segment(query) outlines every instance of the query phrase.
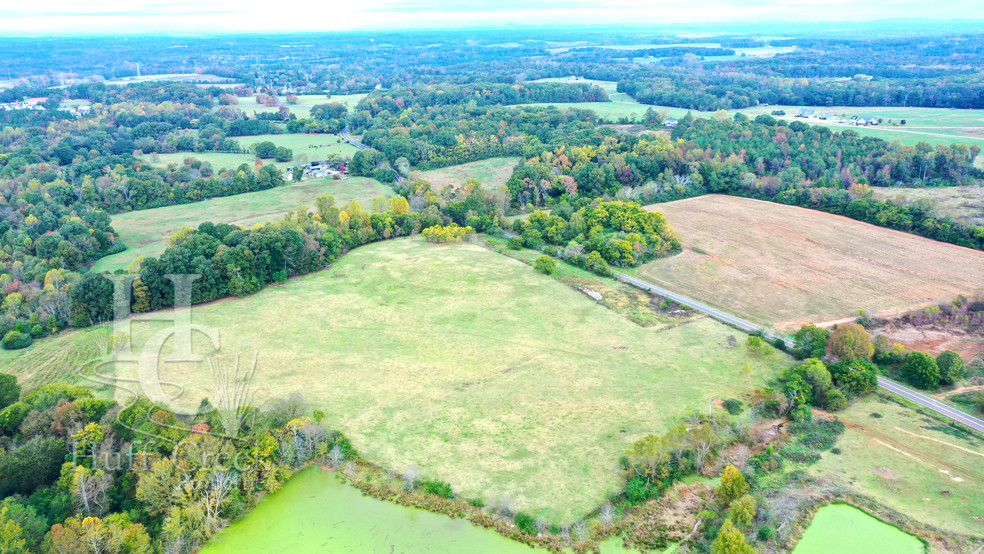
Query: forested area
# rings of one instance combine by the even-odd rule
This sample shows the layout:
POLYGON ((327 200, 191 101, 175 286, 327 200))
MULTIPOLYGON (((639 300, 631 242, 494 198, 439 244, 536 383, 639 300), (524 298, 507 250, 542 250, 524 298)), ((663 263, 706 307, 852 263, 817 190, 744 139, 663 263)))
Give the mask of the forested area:
POLYGON ((204 399, 196 416, 178 416, 169 408, 139 396, 123 405, 95 397, 89 388, 57 383, 22 392, 10 375, 0 374, 0 485, 0 545, 6 553, 41 552, 191 552, 203 546, 208 538, 230 522, 245 515, 265 493, 276 491, 298 468, 315 461, 337 468, 357 456, 346 438, 322 424, 323 412, 310 411, 300 395, 279 399, 264 410, 248 404, 221 411, 204 399))

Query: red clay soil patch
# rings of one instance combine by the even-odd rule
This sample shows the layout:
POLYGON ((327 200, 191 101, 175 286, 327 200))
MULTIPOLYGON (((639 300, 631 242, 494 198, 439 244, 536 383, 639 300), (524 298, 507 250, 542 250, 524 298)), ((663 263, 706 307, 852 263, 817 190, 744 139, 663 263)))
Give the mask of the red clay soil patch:
POLYGON ((960 354, 965 362, 969 362, 984 352, 984 336, 971 334, 961 329, 950 329, 934 327, 921 328, 910 325, 897 326, 893 325, 871 330, 871 336, 884 335, 892 342, 900 343, 912 350, 927 352, 935 357, 946 350, 952 350, 960 354))

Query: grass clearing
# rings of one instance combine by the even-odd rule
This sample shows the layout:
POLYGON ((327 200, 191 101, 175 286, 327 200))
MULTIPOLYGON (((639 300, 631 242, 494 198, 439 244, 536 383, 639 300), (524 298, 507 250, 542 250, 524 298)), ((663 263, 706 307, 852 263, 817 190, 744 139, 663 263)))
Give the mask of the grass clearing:
POLYGON ((429 182, 434 190, 439 190, 449 186, 459 186, 464 184, 467 179, 472 178, 477 179, 485 190, 496 191, 511 177, 514 169, 522 158, 515 157, 505 157, 503 158, 493 158, 432 170, 411 172, 411 179, 420 178, 429 182))
MULTIPOLYGON (((243 149, 248 149, 251 145, 265 141, 273 142, 276 146, 282 146, 292 149, 294 157, 291 162, 276 162, 271 159, 263 160, 264 165, 273 164, 282 170, 300 163, 299 156, 304 155, 310 161, 327 159, 332 153, 351 158, 358 150, 335 134, 317 134, 287 133, 282 134, 253 135, 234 138, 243 149)), ((144 154, 143 159, 156 167, 165 167, 170 164, 182 165, 187 158, 194 158, 210 163, 215 171, 234 169, 244 163, 252 167, 256 161, 256 156, 249 153, 193 152, 161 153, 144 154)))
MULTIPOLYGON (((649 432, 661 432, 689 410, 706 409, 709 399, 741 396, 792 362, 782 354, 772 359, 749 358, 745 351, 721 346, 735 331, 708 318, 670 328, 643 328, 519 262, 472 244, 435 246, 418 239, 397 239, 357 248, 329 270, 297 278, 244 299, 225 299, 194 308, 193 321, 221 332, 221 363, 230 363, 235 355, 258 360, 255 376, 257 402, 301 390, 312 406, 325 410, 330 424, 342 429, 368 458, 398 470, 414 463, 425 475, 445 479, 466 496, 479 496, 490 502, 507 495, 518 507, 565 521, 592 508, 620 486, 618 459, 633 440, 649 432)), ((160 379, 183 386, 182 404, 196 406, 212 385, 203 365, 162 367, 160 379)), ((134 344, 138 346, 163 324, 133 324, 134 344)), ((127 378, 134 368, 116 367, 118 378, 127 378)))
POLYGON ((818 211, 764 201, 728 196, 710 195, 646 207, 662 213, 683 239, 683 252, 670 258, 656 260, 629 272, 641 278, 764 325, 785 330, 809 321, 818 323, 855 316, 861 308, 874 314, 891 313, 984 290, 984 253, 818 211))
POLYGON ((960 426, 947 424, 879 396, 874 396, 855 404, 837 415, 849 426, 837 444, 842 454, 824 453, 822 460, 808 469, 810 473, 827 478, 842 486, 848 487, 920 522, 972 536, 984 538, 984 440, 960 426))
POLYGON ((157 256, 165 250, 167 235, 183 226, 195 227, 205 221, 220 222, 246 226, 267 221, 280 219, 287 211, 295 210, 300 203, 313 208, 314 199, 320 195, 332 195, 339 205, 355 199, 367 209, 371 199, 381 196, 393 196, 393 190, 371 178, 352 177, 340 180, 313 179, 268 190, 210 199, 201 202, 164 207, 125 213, 112 216, 111 223, 120 238, 127 244, 128 249, 120 253, 100 259, 92 268, 96 271, 112 271, 125 268, 138 256, 157 256))
POLYGON ((936 214, 954 219, 966 224, 977 225, 984 225, 984 186, 976 185, 967 186, 939 187, 930 188, 872 187, 875 198, 879 200, 887 200, 903 204, 919 201, 929 202, 936 214))
POLYGON ((285 106, 295 115, 299 118, 309 117, 311 107, 320 104, 340 103, 346 106, 351 113, 356 105, 367 94, 351 94, 347 95, 297 95, 298 104, 288 104, 285 97, 280 97, 280 106, 266 106, 256 102, 255 96, 238 98, 237 107, 248 115, 252 116, 254 112, 261 113, 277 112, 281 106, 285 106))

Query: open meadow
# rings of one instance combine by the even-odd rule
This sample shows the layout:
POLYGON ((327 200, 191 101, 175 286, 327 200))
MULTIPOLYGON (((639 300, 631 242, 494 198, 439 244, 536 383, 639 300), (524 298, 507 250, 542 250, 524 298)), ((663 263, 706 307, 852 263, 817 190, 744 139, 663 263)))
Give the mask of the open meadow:
POLYGON ((673 257, 657 260, 629 272, 643 279, 764 325, 787 330, 806 322, 820 323, 856 316, 862 308, 873 314, 891 313, 984 290, 984 253, 818 211, 739 197, 709 195, 646 207, 662 213, 683 239, 683 251, 673 257))
POLYGON ((887 200, 896 203, 906 204, 918 201, 928 202, 937 215, 951 218, 966 224, 977 225, 984 225, 984 186, 978 185, 967 185, 969 186, 896 188, 872 187, 875 198, 879 200, 887 200))
POLYGON ((825 452, 820 462, 808 468, 809 473, 829 479, 838 485, 850 488, 922 523, 978 537, 984 537, 984 439, 959 426, 947 424, 877 395, 855 404, 836 416, 847 424, 846 432, 837 442, 840 454, 825 452))
POLYGON ((255 96, 238 98, 238 103, 234 106, 244 111, 247 115, 252 116, 254 112, 262 113, 277 112, 281 106, 285 106, 295 115, 299 118, 305 118, 309 116, 311 107, 321 104, 339 103, 344 105, 352 112, 356 105, 367 94, 351 94, 347 95, 297 95, 298 104, 288 104, 285 97, 279 97, 279 106, 266 106, 256 102, 255 96))
POLYGON ((166 238, 173 232, 184 226, 196 227, 203 222, 226 223, 244 226, 280 219, 287 212, 296 209, 301 203, 313 209, 315 197, 322 195, 332 195, 338 205, 354 200, 367 209, 372 198, 393 196, 393 190, 371 178, 352 177, 340 180, 312 179, 267 190, 211 199, 200 202, 163 207, 120 214, 112 216, 111 224, 128 247, 125 251, 97 260, 93 271, 112 271, 126 268, 136 257, 159 256, 166 246, 166 238))
POLYGON ((889 141, 898 140, 903 144, 914 145, 922 141, 932 144, 962 144, 984 148, 984 110, 906 107, 854 107, 848 106, 808 107, 820 114, 826 113, 832 115, 829 120, 796 118, 797 113, 803 106, 770 105, 753 107, 737 110, 751 117, 779 110, 785 111, 787 115, 775 117, 788 121, 801 121, 813 125, 823 125, 837 131, 852 130, 863 136, 871 136, 889 141), (875 126, 855 126, 838 122, 842 120, 847 120, 853 115, 860 115, 883 118, 882 124, 875 126), (902 120, 906 121, 905 125, 900 124, 902 120))
MULTIPOLYGON (((264 164, 274 164, 282 170, 303 162, 302 154, 309 161, 324 160, 334 153, 350 159, 358 150, 335 134, 320 134, 286 133, 282 134, 254 135, 234 138, 244 150, 257 143, 267 141, 292 149, 294 157, 290 162, 276 162, 272 159, 263 160, 264 164)), ((217 171, 225 169, 233 169, 244 163, 252 167, 257 159, 252 153, 194 152, 159 153, 143 154, 142 158, 154 166, 164 167, 170 164, 182 165, 187 158, 193 158, 207 162, 217 171)))
MULTIPOLYGON (((792 362, 782 354, 764 360, 725 346, 728 336, 740 333, 706 317, 677 325, 646 329, 518 261, 473 244, 433 245, 418 239, 398 239, 359 247, 327 270, 294 279, 246 298, 216 301, 193 309, 194 322, 220 331, 220 363, 230 364, 235 356, 257 361, 254 379, 256 403, 302 391, 312 409, 323 409, 330 425, 339 427, 368 458, 399 470, 410 464, 420 467, 422 476, 445 479, 463 494, 493 502, 507 496, 520 508, 565 521, 594 508, 621 484, 618 459, 633 441, 650 432, 661 433, 690 410, 707 410, 710 400, 743 396, 792 362)), ((214 387, 203 365, 161 367, 161 379, 184 387, 177 403, 193 407, 214 387)), ((83 330, 40 342, 8 362, 5 370, 24 377, 40 362, 34 354, 52 342, 64 351, 83 330)), ((133 323, 134 345, 139 347, 162 323, 133 323)), ((132 378, 133 367, 116 367, 116 379, 132 378)), ((121 381, 120 398, 134 385, 121 381)))
POLYGON ((434 190, 439 190, 449 186, 456 186, 464 184, 466 180, 472 178, 478 180, 484 190, 496 191, 508 181, 520 159, 516 157, 505 157, 501 158, 494 158, 425 171, 416 171, 411 173, 410 179, 420 178, 429 182, 434 190))

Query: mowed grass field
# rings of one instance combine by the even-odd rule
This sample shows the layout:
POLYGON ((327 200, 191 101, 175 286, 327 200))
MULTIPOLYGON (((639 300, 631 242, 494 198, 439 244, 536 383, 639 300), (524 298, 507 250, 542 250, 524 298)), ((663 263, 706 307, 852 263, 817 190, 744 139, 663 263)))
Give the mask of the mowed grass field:
MULTIPOLYGON (((263 164, 273 164, 282 169, 299 164, 298 157, 303 154, 311 161, 327 159, 332 153, 351 158, 358 149, 333 134, 316 134, 286 133, 282 134, 254 135, 235 138, 243 149, 248 149, 251 145, 268 140, 278 146, 283 146, 293 150, 294 159, 289 162, 276 162, 272 159, 264 159, 263 164)), ((189 152, 144 155, 143 159, 156 166, 163 167, 172 164, 182 165, 187 158, 194 158, 210 163, 214 170, 233 169, 244 163, 252 167, 255 163, 257 157, 251 153, 189 152)))
POLYGON ((299 118, 304 118, 309 116, 311 108, 315 105, 322 104, 339 103, 345 105, 352 113, 357 103, 367 94, 353 94, 349 95, 334 95, 330 96, 320 95, 298 95, 298 104, 286 104, 286 97, 279 97, 280 105, 271 107, 261 105, 256 102, 255 96, 239 98, 236 106, 250 116, 255 112, 262 113, 277 112, 281 105, 286 107, 299 118))
POLYGON ((984 537, 984 440, 960 427, 951 426, 878 396, 873 396, 854 405, 836 415, 849 427, 837 443, 840 454, 825 452, 821 461, 807 469, 810 473, 828 478, 839 485, 848 487, 923 523, 973 536, 984 537))
POLYGON ((952 218, 967 224, 978 225, 984 225, 984 186, 980 185, 924 188, 896 188, 872 187, 875 198, 881 200, 887 200, 903 204, 921 200, 929 201, 938 215, 952 218))
MULTIPOLYGON (((433 245, 418 239, 398 239, 365 246, 350 252, 329 270, 293 279, 280 289, 272 287, 247 298, 222 300, 193 308, 193 321, 220 331, 220 362, 229 365, 237 354, 245 361, 258 357, 255 373, 256 403, 297 391, 304 394, 312 409, 324 409, 330 425, 339 427, 368 458, 400 471, 410 463, 419 467, 423 476, 445 479, 464 495, 492 502, 508 495, 518 508, 566 521, 593 508, 620 486, 618 459, 633 441, 650 432, 661 433, 690 410, 706 410, 709 400, 741 396, 792 363, 784 354, 772 359, 750 358, 745 350, 722 347, 734 330, 705 317, 673 328, 643 328, 520 262, 473 244, 433 245)), ((207 369, 197 366, 161 368, 161 379, 184 387, 179 404, 194 407, 213 388, 207 369)), ((138 346, 163 324, 134 324, 134 344, 138 346)), ((30 371, 29 359, 11 367, 19 376, 30 371)), ((116 367, 118 378, 132 377, 133 367, 116 367)))
POLYGON ((392 189, 371 178, 351 177, 341 180, 313 179, 268 190, 210 199, 201 202, 164 207, 125 213, 112 216, 111 223, 118 235, 128 246, 127 250, 98 260, 92 269, 96 271, 112 271, 126 268, 137 257, 157 256, 163 253, 168 235, 184 226, 196 227, 204 221, 227 223, 244 226, 280 219, 287 211, 295 210, 301 203, 313 209, 315 197, 322 195, 332 195, 338 205, 354 200, 367 209, 372 198, 394 195, 392 189))
POLYGON ((803 106, 781 106, 761 106, 737 110, 751 117, 761 114, 769 114, 775 110, 784 110, 786 115, 777 117, 789 121, 798 120, 813 125, 825 125, 836 131, 852 130, 863 136, 870 136, 890 141, 897 140, 903 144, 914 145, 921 141, 931 144, 964 144, 970 146, 975 145, 984 149, 984 110, 964 110, 936 108, 872 107, 831 106, 827 107, 808 107, 820 113, 828 113, 832 116, 830 120, 802 119, 794 117, 803 106), (883 118, 881 126, 861 127, 837 123, 842 119, 849 119, 852 114, 883 118), (901 120, 905 120, 907 125, 899 125, 901 120))
POLYGON ((729 196, 709 195, 646 207, 663 213, 683 241, 683 251, 678 255, 646 264, 630 272, 656 284, 764 325, 786 330, 807 322, 820 323, 855 316, 861 308, 873 314, 893 312, 984 290, 984 253, 812 210, 769 202, 729 196))
POLYGON ((521 159, 517 157, 505 157, 503 158, 493 158, 433 170, 413 172, 410 177, 423 179, 431 183, 433 189, 438 190, 448 186, 455 186, 464 184, 470 177, 479 181, 485 190, 495 191, 511 177, 514 169, 521 159))

